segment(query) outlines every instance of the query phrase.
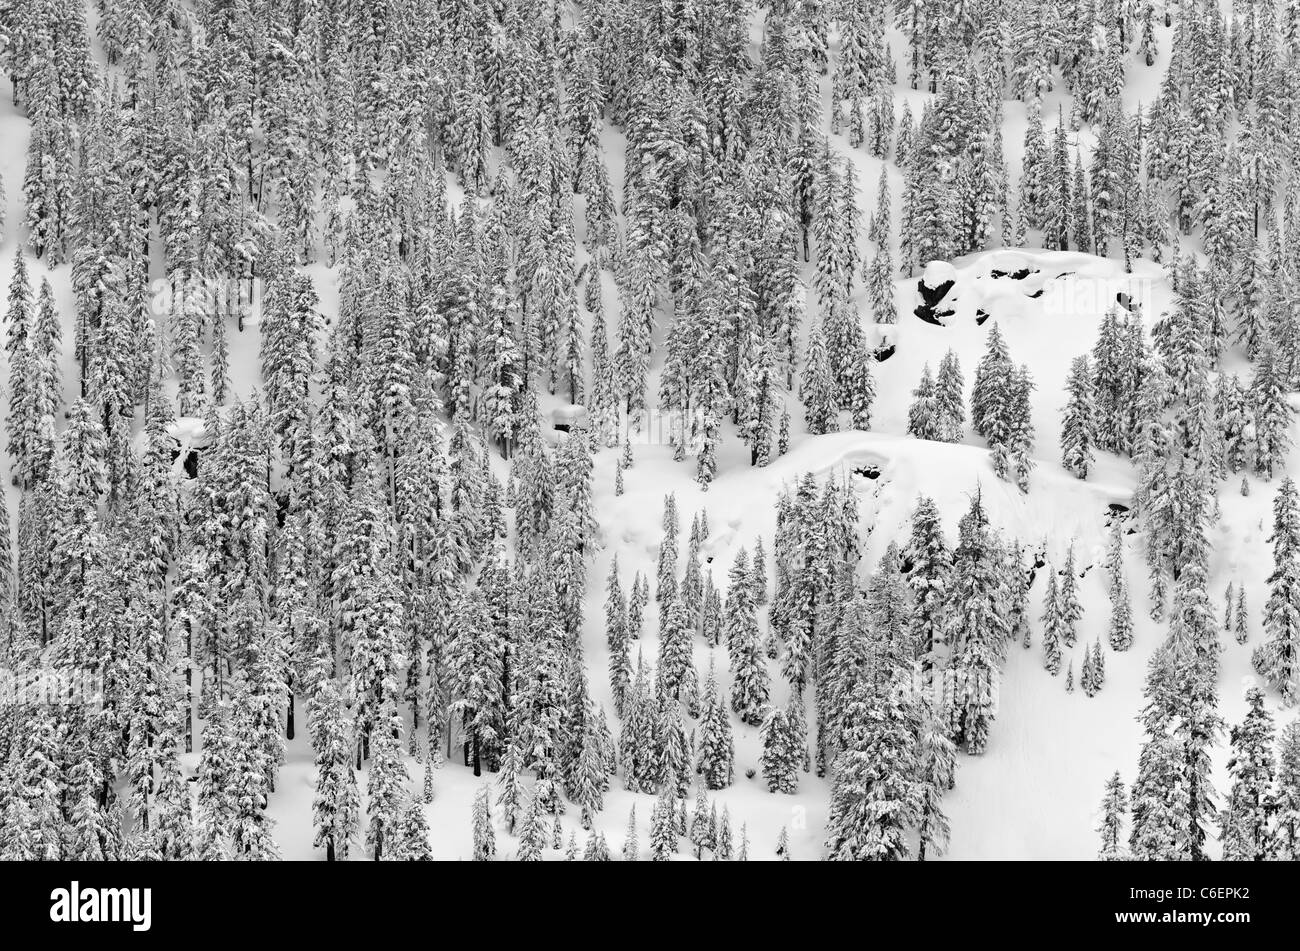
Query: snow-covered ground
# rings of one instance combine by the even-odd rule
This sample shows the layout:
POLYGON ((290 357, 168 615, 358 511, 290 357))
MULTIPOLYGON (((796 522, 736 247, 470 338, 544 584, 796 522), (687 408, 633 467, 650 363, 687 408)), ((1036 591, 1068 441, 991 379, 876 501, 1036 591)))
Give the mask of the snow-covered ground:
MULTIPOLYGON (((763 469, 748 466, 748 452, 730 432, 719 454, 719 475, 706 493, 693 480, 693 465, 675 463, 667 444, 637 443, 624 495, 614 495, 616 449, 596 455, 595 494, 602 544, 590 567, 583 641, 593 698, 611 713, 602 605, 609 561, 617 553, 625 586, 637 571, 653 576, 664 495, 674 492, 683 520, 707 510, 711 532, 701 552, 720 585, 738 548, 761 536, 770 553, 777 493, 807 472, 851 478, 861 505, 865 568, 873 566, 891 539, 902 541, 918 493, 935 498, 951 540, 973 492, 982 492, 992 523, 1057 566, 1072 542, 1078 555, 1084 611, 1078 644, 1065 654, 1078 670, 1084 647, 1104 635, 1109 611, 1100 564, 1111 503, 1127 503, 1136 479, 1131 461, 1103 453, 1086 482, 1072 477, 1060 464, 1059 430, 1066 372, 1072 359, 1092 349, 1103 312, 1122 292, 1139 302, 1148 325, 1170 304, 1170 288, 1163 268, 1143 259, 1126 275, 1120 263, 1084 254, 994 250, 945 264, 952 313, 941 326, 915 318, 917 277, 897 281, 898 325, 870 329, 896 345, 894 355, 874 367, 877 392, 872 431, 806 436, 792 397, 791 451, 763 469), (1000 327, 1015 362, 1028 364, 1037 386, 1033 401, 1036 465, 1027 495, 994 477, 983 441, 970 433, 962 445, 920 441, 905 435, 908 404, 925 363, 934 369, 949 348, 958 354, 968 387, 993 321, 1000 327), (852 474, 856 469, 875 466, 877 479, 852 474), (1028 268, 1029 277, 993 276, 1028 268)), ((1120 655, 1105 647, 1107 681, 1093 699, 1043 670, 1037 639, 1044 583, 1041 571, 1029 595, 1036 643, 1029 651, 1013 647, 1002 685, 1000 711, 984 756, 961 756, 956 786, 943 801, 953 829, 949 858, 1089 858, 1097 853, 1097 809, 1105 779, 1117 769, 1131 783, 1141 738, 1136 717, 1147 659, 1165 631, 1147 617, 1140 535, 1129 535, 1126 553, 1135 609, 1134 648, 1120 655)), ((1248 656, 1260 636, 1258 619, 1272 556, 1266 541, 1275 486, 1251 477, 1248 497, 1225 484, 1213 535, 1211 594, 1244 583, 1253 623, 1247 645, 1224 638, 1221 714, 1231 724, 1243 714, 1242 688, 1254 680, 1248 656)), ((736 723, 736 784, 709 797, 729 810, 735 830, 746 824, 753 858, 771 858, 780 828, 789 828, 794 859, 821 858, 829 791, 824 780, 802 774, 797 796, 769 795, 758 774, 758 730, 736 723)), ((285 858, 323 858, 312 844, 313 756, 301 717, 269 807, 276 839, 285 858)), ((23 231, 20 187, 30 125, 14 108, 6 81, 0 84, 0 165, 7 204, 0 253, 0 286, 7 286, 23 231)), ((481 781, 453 759, 436 770, 434 802, 425 807, 436 856, 470 857, 470 805, 481 781)), ((635 804, 642 844, 647 841, 653 796, 628 793, 615 781, 596 823, 616 853, 635 804)), ((50 271, 28 258, 33 286, 49 276, 64 323, 64 378, 69 401, 76 396, 71 340, 72 295, 67 266, 50 271)), ((254 320, 241 335, 230 328, 232 384, 243 397, 258 384, 258 330, 254 320)), ((1162 52, 1154 68, 1132 63, 1124 96, 1127 107, 1152 99, 1168 55, 1167 31, 1161 26, 1162 52)), ((880 163, 835 137, 834 145, 855 162, 863 214, 873 207, 880 163)), ((1025 124, 1023 105, 1007 102, 1003 134, 1013 181, 1025 124)), ((327 317, 337 309, 337 274, 320 264, 309 268, 327 317)), ((622 136, 607 130, 605 142, 611 182, 622 181, 622 136)), ((650 602, 640 646, 648 659, 656 654, 657 608, 650 602)), ((917 114, 926 94, 898 87, 898 106, 907 99, 917 114)), ((1215 784, 1224 789, 1226 747, 1215 749, 1215 784)), ((617 295, 606 277, 606 313, 616 313, 617 295)), ((711 653, 697 642, 696 668, 707 670, 711 653)), ((1296 717, 1268 697, 1280 725, 1296 717)), ((1043 113, 1053 116, 1062 95, 1049 94, 1043 113)), ((420 784, 424 766, 409 762, 413 788, 420 784)), ((5 485, 9 511, 17 511, 17 489, 5 485)), ((895 211, 902 183, 891 166, 895 211)), ((890 31, 895 57, 901 60, 902 39, 890 31)), ((773 699, 784 700, 784 682, 776 676, 773 699)), ((579 828, 573 808, 565 819, 566 832, 579 828)), ((866 313, 861 287, 853 300, 866 313)), ((543 398, 546 413, 560 401, 543 398)), ((1287 471, 1300 472, 1295 453, 1287 471)), ((509 837, 498 848, 511 854, 509 837)))
MULTIPOLYGON (((918 493, 934 498, 951 540, 973 492, 980 491, 993 524, 1059 569, 1069 544, 1075 545, 1084 611, 1077 644, 1064 653, 1062 674, 1052 678, 1043 667, 1038 639, 1045 573, 1039 572, 1029 594, 1035 645, 1029 650, 1013 647, 1004 675, 998 716, 986 754, 960 757, 957 786, 943 800, 953 828, 949 858, 1091 859, 1098 849, 1095 830, 1102 787, 1116 768, 1131 782, 1141 738, 1137 717, 1148 656, 1165 636, 1166 627, 1147 618, 1140 533, 1126 537, 1128 576, 1135 595, 1135 644, 1122 654, 1105 645, 1109 608, 1101 566, 1112 503, 1128 504, 1136 480, 1132 462, 1103 452, 1086 482, 1062 469, 1057 441, 1065 373, 1071 358, 1092 348, 1101 314, 1120 290, 1148 304, 1143 317, 1154 320, 1171 296, 1160 268, 1145 261, 1128 276, 1118 263, 1083 254, 1017 251, 1013 263, 1046 277, 1038 282, 989 277, 1012 263, 1009 252, 992 251, 959 260, 953 268, 955 313, 942 327, 910 315, 919 300, 913 279, 899 281, 898 351, 876 367, 879 398, 872 432, 842 432, 816 437, 792 433, 792 450, 764 469, 751 468, 737 441, 729 442, 718 476, 705 493, 693 479, 693 467, 673 462, 671 446, 635 444, 635 466, 625 473, 625 494, 614 495, 616 450, 602 451, 596 458, 595 495, 603 546, 591 567, 584 640, 593 698, 611 711, 602 606, 608 562, 616 552, 625 586, 638 570, 653 577, 660 540, 663 497, 673 492, 683 521, 706 510, 711 532, 700 553, 720 585, 739 547, 750 549, 759 534, 770 552, 777 495, 807 472, 851 479, 860 502, 865 566, 874 566, 890 540, 903 540, 918 493), (975 321, 980 308, 998 320, 1015 360, 1029 364, 1039 385, 1032 412, 1038 434, 1029 494, 994 476, 987 450, 972 436, 963 445, 920 441, 905 435, 907 403, 924 362, 934 367, 949 347, 957 353, 969 381, 990 325, 975 321), (1073 662, 1077 679, 1084 647, 1100 638, 1106 653, 1106 687, 1095 697, 1065 691, 1065 665, 1073 662), (874 479, 853 472, 878 468, 874 479)), ((1244 646, 1224 637, 1221 712, 1229 724, 1242 717, 1244 686, 1256 682, 1248 657, 1259 636, 1258 615, 1270 566, 1271 485, 1250 477, 1251 495, 1242 498, 1235 482, 1225 486, 1213 539, 1211 594, 1245 583, 1252 614, 1251 638, 1244 646)), ((828 795, 827 783, 805 773, 796 797, 768 794, 757 771, 759 730, 736 723, 736 784, 709 797, 728 807, 735 825, 746 822, 754 857, 771 857, 780 828, 788 827, 794 858, 820 858, 828 795)), ((311 854, 311 747, 301 738, 291 745, 271 809, 285 855, 311 854)), ((438 769, 429 819, 438 855, 470 857, 469 809, 478 784, 454 759, 438 769)), ((635 803, 642 844, 647 840, 652 796, 629 793, 614 785, 595 824, 615 849, 624 837, 629 808, 635 803)), ((657 607, 651 601, 639 646, 649 660, 657 654, 657 607)), ((1226 786, 1226 746, 1215 752, 1215 785, 1226 786)), ((1269 700, 1281 726, 1297 714, 1279 707, 1273 694, 1269 700)), ((707 670, 711 652, 697 643, 696 668, 707 670)), ((774 677, 774 700, 784 700, 784 684, 774 677)), ((719 648, 715 662, 725 670, 726 654, 719 648)), ((422 767, 412 764, 413 780, 419 782, 422 767)))

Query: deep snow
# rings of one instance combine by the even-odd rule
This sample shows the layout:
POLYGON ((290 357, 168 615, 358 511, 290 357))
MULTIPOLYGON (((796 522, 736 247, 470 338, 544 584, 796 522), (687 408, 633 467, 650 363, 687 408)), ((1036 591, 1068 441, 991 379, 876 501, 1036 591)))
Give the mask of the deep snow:
MULTIPOLYGON (((1103 453, 1088 481, 1078 481, 1060 467, 1058 435, 1065 374, 1072 358, 1091 349, 1101 315, 1122 291, 1141 303, 1149 326, 1171 297, 1162 267, 1144 259, 1127 276, 1119 263, 1081 254, 995 250, 951 262, 954 286, 944 300, 955 311, 941 327, 914 318, 917 276, 897 280, 898 325, 867 328, 897 347, 893 357, 874 366, 878 388, 872 431, 804 436, 801 410, 791 396, 792 450, 765 469, 750 469, 746 449, 730 433, 719 454, 719 475, 707 493, 693 481, 694 463, 674 463, 668 445, 638 444, 623 497, 613 495, 616 450, 600 451, 595 462, 595 498, 603 544, 589 568, 588 605, 583 635, 593 697, 611 715, 603 625, 604 578, 616 552, 625 588, 637 570, 653 575, 664 494, 674 492, 683 521, 706 508, 712 532, 701 550, 720 586, 737 548, 761 535, 770 554, 777 494, 805 472, 845 474, 866 463, 879 466, 879 479, 855 477, 865 537, 864 569, 872 567, 891 538, 901 542, 918 492, 935 497, 951 539, 973 491, 982 491, 992 522, 1058 565, 1073 540, 1081 569, 1097 563, 1105 546, 1108 503, 1126 502, 1135 482, 1131 462, 1103 453), (1027 363, 1037 386, 1033 404, 1036 467, 1028 496, 994 477, 983 442, 971 435, 959 446, 925 442, 905 436, 907 407, 924 363, 935 369, 947 348, 957 351, 968 387, 992 322, 999 324, 1015 361, 1027 363), (1034 272, 1023 281, 991 274, 1027 267, 1034 272)), ((1147 618, 1140 534, 1127 536, 1128 579, 1134 595, 1135 647, 1123 655, 1107 650, 1106 687, 1094 698, 1064 691, 1064 673, 1054 679, 1042 667, 1037 643, 1043 586, 1041 570, 1029 596, 1035 647, 1012 649, 1002 685, 1001 706, 986 755, 960 758, 956 787, 944 801, 952 826, 951 858, 1090 858, 1097 852, 1096 821, 1104 781, 1116 768, 1131 783, 1141 736, 1136 720, 1146 660, 1165 632, 1147 618)), ((1221 712, 1229 724, 1241 719, 1243 685, 1254 681, 1248 654, 1260 638, 1259 617, 1272 555, 1266 543, 1274 488, 1251 476, 1251 495, 1240 497, 1234 480, 1221 489, 1222 516, 1213 531, 1211 594, 1217 597, 1229 581, 1245 585, 1252 623, 1247 645, 1224 638, 1221 712)), ((772 795, 745 771, 758 766, 758 731, 736 722, 736 784, 710 798, 729 808, 736 833, 746 823, 753 858, 772 858, 779 828, 789 827, 794 859, 819 858, 829 790, 821 779, 802 774, 797 796, 772 795)), ((285 858, 323 858, 311 843, 312 758, 300 700, 298 738, 290 743, 270 806, 275 837, 285 858)), ((8 284, 23 215, 21 185, 30 125, 13 108, 7 82, 0 82, 0 164, 7 205, 0 254, 0 287, 8 284)), ((470 805, 480 782, 454 760, 438 768, 434 803, 426 807, 436 856, 467 859, 470 852, 470 805)), ((628 794, 615 778, 597 822, 617 858, 632 804, 636 805, 642 850, 646 850, 652 796, 628 794)), ((1094 569, 1080 582, 1084 611, 1078 644, 1066 654, 1078 668, 1084 646, 1105 633, 1108 608, 1101 571, 1094 569)), ((69 401, 76 396, 72 349, 72 298, 67 265, 52 272, 28 257, 33 288, 49 275, 64 322, 64 378, 69 401)), ((245 398, 258 383, 256 320, 241 335, 230 325, 232 387, 245 398)), ((1161 56, 1151 69, 1131 60, 1124 98, 1127 109, 1151 100, 1168 58, 1168 30, 1160 26, 1161 56)), ((864 221, 873 206, 880 163, 835 137, 834 147, 854 160, 864 221)), ((1007 102, 1003 133, 1011 179, 1017 178, 1025 121, 1023 104, 1007 102)), ((337 311, 337 274, 317 263, 309 268, 328 318, 337 311)), ((610 180, 619 188, 623 155, 621 134, 605 131, 610 180)), ((656 656, 657 608, 649 603, 640 646, 649 661, 656 656)), ((612 326, 618 302, 611 276, 604 275, 605 306, 612 326)), ((907 99, 917 115, 927 94, 898 86, 897 106, 907 99)), ((1215 784, 1224 789, 1226 749, 1221 743, 1215 754, 1215 784)), ((897 215, 902 180, 890 165, 891 194, 897 215)), ((513 855, 514 842, 498 827, 498 854, 513 855)), ((1267 695, 1280 726, 1296 716, 1267 695)), ((1057 91, 1043 105, 1050 124, 1063 95, 1057 91)), ((773 700, 785 700, 784 683, 773 668, 773 700)), ((696 667, 706 670, 710 651, 697 644, 696 667)), ((412 789, 420 786, 424 766, 411 762, 412 789)), ((17 489, 5 485, 10 513, 17 511, 17 489)), ((569 808, 565 835, 577 828, 576 810, 569 808)), ((859 286, 853 301, 865 312, 865 293, 859 286)), ((900 62, 901 37, 888 32, 900 62)), ((185 756, 187 770, 197 766, 197 753, 185 756)), ((717 651, 717 667, 725 672, 725 652, 717 651)), ((544 414, 561 403, 543 398, 544 414)), ((1300 472, 1294 452, 1287 471, 1300 472)))

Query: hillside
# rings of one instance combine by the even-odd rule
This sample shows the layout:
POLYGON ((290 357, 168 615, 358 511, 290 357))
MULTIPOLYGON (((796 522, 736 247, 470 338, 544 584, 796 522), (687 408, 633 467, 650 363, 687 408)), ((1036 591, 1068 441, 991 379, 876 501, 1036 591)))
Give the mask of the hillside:
POLYGON ((1300 720, 1251 658, 1265 641, 1297 647, 1286 548, 1275 565, 1275 501, 1296 474, 1300 375, 1294 175, 1286 161, 1300 116, 1281 74, 1297 65, 1293 4, 1236 4, 1016 3, 987 10, 866 0, 641 4, 628 1, 131 3, 51 0, 48 11, 1 5, 0 176, 5 184, 0 284, 10 289, 21 254, 28 299, 6 309, 4 498, 11 552, 2 562, 3 667, 24 674, 91 672, 103 687, 94 716, 61 705, 0 715, 0 762, 15 793, 0 793, 0 855, 6 858, 95 858, 75 832, 93 813, 105 857, 325 857, 374 858, 376 828, 398 858, 474 859, 483 834, 474 799, 490 783, 496 858, 561 858, 552 823, 581 850, 600 833, 617 859, 634 809, 642 859, 662 848, 662 803, 693 812, 698 795, 746 834, 750 859, 824 859, 860 807, 862 841, 836 857, 916 857, 925 788, 952 827, 946 859, 1094 859, 1105 785, 1117 770, 1137 803, 1139 759, 1199 715, 1223 718, 1202 754, 1214 804, 1163 801, 1180 832, 1165 858, 1222 857, 1218 821, 1234 787, 1229 736, 1257 685, 1280 738, 1300 720), (767 558, 753 649, 771 692, 758 717, 720 706, 734 740, 733 781, 708 789, 695 761, 708 719, 663 681, 665 611, 682 607, 693 674, 737 695, 745 645, 709 644, 705 607, 659 597, 668 498, 680 530, 668 588, 681 592, 693 519, 708 517, 697 555, 725 626, 739 613, 728 570, 761 539, 767 558), (998 624, 1014 616, 1010 578, 1026 574, 1030 645, 960 621, 970 604, 946 600, 937 615, 950 640, 924 651, 909 540, 919 499, 932 499, 950 552, 964 540, 973 498, 983 510, 978 586, 998 624), (929 730, 964 742, 941 684, 971 644, 998 655, 987 749, 956 751, 955 783, 939 790, 911 759, 929 730), (638 573, 651 581, 639 636, 626 641, 630 668, 643 659, 657 724, 629 740, 612 677, 606 582, 615 559, 624 596, 638 573), (769 792, 758 721, 798 707, 807 718, 795 747, 837 734, 827 775, 790 767, 796 791, 769 792), (1115 392, 1072 404, 1075 361, 1096 351, 1108 312, 1142 345, 1115 392), (1057 675, 1044 670, 1044 589, 1073 551, 1081 617, 1057 675), (913 391, 948 358, 960 365, 962 422, 947 438, 916 438, 913 391), (1118 522, 1133 619, 1133 647, 1113 649, 1106 549, 1118 522), (835 527, 792 500, 803 482, 856 505, 856 537, 836 551, 835 527), (1167 663, 1181 693, 1214 700, 1168 717, 1158 737, 1139 720, 1167 663), (171 286, 193 275, 254 295, 246 311, 178 298, 171 286), (881 688, 934 664, 934 705, 881 688), (901 634, 871 600, 888 577, 907 593, 901 634), (1249 608, 1244 644, 1222 629, 1229 583, 1249 608), (1174 611, 1152 619, 1147 557, 1153 550, 1174 611), (1078 683, 1093 643, 1105 654, 1105 685, 1092 697, 1078 683), (798 690, 786 670, 800 623, 812 633, 798 690), (630 763, 688 757, 642 789, 630 763), (1083 479, 1066 465, 1082 429, 1096 456, 1083 479), (1100 448, 1106 425, 1128 414, 1125 453, 1100 448), (996 329, 1009 357, 975 390, 996 329), (497 800, 514 780, 523 792, 516 829, 497 800), (775 629, 773 605, 792 590, 797 621, 775 629), (1231 420, 1221 396, 1235 374, 1246 402, 1231 420), (602 786, 590 836, 579 817, 592 785, 602 786), (866 105, 868 134, 862 143, 842 110, 866 105), (918 43, 927 69, 914 90, 906 68, 918 43), (835 650, 853 636, 863 653, 841 670, 835 650), (680 410, 694 441, 671 444, 680 410), (850 632, 853 609, 870 602, 869 622, 850 632), (1027 476, 997 471, 999 447, 1027 476))

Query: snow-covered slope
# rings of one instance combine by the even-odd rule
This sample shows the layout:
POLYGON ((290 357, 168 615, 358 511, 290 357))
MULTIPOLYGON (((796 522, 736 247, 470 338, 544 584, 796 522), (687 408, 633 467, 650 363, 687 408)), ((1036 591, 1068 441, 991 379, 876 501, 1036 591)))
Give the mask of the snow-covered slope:
MULTIPOLYGON (((617 554, 625 586, 637 570, 653 576, 664 495, 673 493, 684 521, 705 510, 712 530, 701 551, 719 585, 739 548, 773 541, 776 496, 806 473, 850 479, 862 513, 864 568, 874 567, 890 540, 902 540, 918 494, 934 498, 951 539, 973 493, 981 493, 992 523, 1057 568, 1071 544, 1079 560, 1084 611, 1078 644, 1065 654, 1078 670, 1084 646, 1104 637, 1108 606, 1099 565, 1114 504, 1126 504, 1136 482, 1131 461, 1103 453, 1086 481, 1077 480, 1060 465, 1059 431, 1066 373, 1072 359, 1092 349, 1103 312, 1122 299, 1149 324, 1170 304, 1171 294, 1164 268, 1148 260, 1137 260, 1130 275, 1119 262, 1084 254, 1000 249, 937 264, 896 284, 899 324, 866 327, 874 342, 893 345, 893 354, 873 367, 877 392, 872 431, 807 436, 795 400, 791 450, 763 469, 748 466, 748 453, 730 429, 719 452, 719 474, 706 493, 693 479, 693 467, 672 461, 672 448, 650 439, 634 444, 635 466, 625 474, 626 493, 614 494, 616 450, 602 450, 595 459, 595 498, 603 543, 590 566, 583 641, 593 699, 611 710, 601 601, 610 560, 617 554), (1027 494, 994 476, 984 441, 969 433, 960 445, 920 441, 906 435, 907 406, 925 364, 935 370, 947 350, 956 352, 969 385, 990 328, 997 323, 1015 361, 1028 365, 1037 387, 1032 406, 1036 464, 1027 494), (933 287, 952 282, 938 306, 938 324, 916 317, 919 279, 933 287)), ((951 858, 1090 858, 1096 852, 1096 811, 1105 779, 1117 769, 1131 782, 1141 735, 1136 720, 1147 659, 1165 631, 1146 616, 1141 534, 1126 535, 1129 579, 1135 595, 1136 645, 1123 655, 1106 649, 1107 686, 1096 698, 1064 691, 1064 678, 1044 671, 1038 646, 1011 651, 988 751, 980 757, 961 756, 956 787, 944 801, 952 826, 951 858)), ((1266 542, 1274 489, 1251 476, 1248 497, 1225 485, 1213 537, 1211 593, 1244 583, 1254 623, 1246 646, 1224 638, 1221 713, 1230 724, 1242 717, 1242 686, 1254 680, 1248 654, 1259 638, 1258 612, 1272 556, 1266 542)), ((789 829, 795 859, 821 857, 829 792, 825 781, 803 774, 796 796, 771 795, 758 775, 758 730, 736 723, 737 783, 710 797, 747 828, 754 857, 769 858, 781 827, 789 829)), ((311 816, 314 770, 305 728, 289 747, 269 809, 283 856, 315 859, 311 816)), ((438 770, 434 802, 426 807, 435 854, 449 859, 470 857, 470 804, 482 781, 453 759, 438 770)), ((0 82, 0 167, 6 187, 6 226, 0 246, 0 286, 8 285, 23 211, 19 189, 30 127, 0 82)), ((633 804, 646 842, 652 797, 625 792, 616 781, 596 822, 616 850, 633 804)), ((75 397, 69 270, 28 261, 33 284, 50 277, 64 322, 64 378, 67 398, 75 397)), ((258 325, 254 318, 242 334, 231 333, 232 385, 244 397, 258 385, 258 325)), ((834 137, 833 146, 855 162, 862 210, 872 208, 880 163, 834 137)), ((1123 95, 1128 108, 1151 97, 1168 55, 1164 52, 1153 68, 1135 66, 1123 95)), ((1003 130, 1013 179, 1025 123, 1023 105, 1008 102, 1003 130)), ((309 268, 327 317, 337 313, 337 272, 318 263, 309 268)), ((604 140, 611 181, 622 181, 623 137, 607 129, 604 140)), ((656 656, 657 607, 650 602, 640 648, 649 660, 656 656)), ((726 668, 725 653, 696 644, 696 666, 726 668)), ((1044 584, 1040 570, 1029 595, 1036 634, 1044 584)), ((897 97, 918 111, 927 94, 898 87, 897 97)), ((604 289, 606 313, 616 313, 617 294, 607 274, 604 289)), ((1215 750, 1216 784, 1223 788, 1226 749, 1215 750)), ((852 302, 864 316, 870 311, 860 288, 852 302)), ((17 490, 6 484, 10 513, 17 510, 17 490)), ((774 676, 774 699, 784 700, 785 683, 774 676)), ((889 31, 896 59, 902 54, 901 36, 889 31)), ((1050 95, 1044 109, 1053 113, 1064 96, 1050 95)), ((554 409, 560 398, 542 397, 543 411, 554 409)), ((893 195, 900 193, 897 169, 890 170, 893 195)), ((1294 711, 1277 710, 1279 723, 1295 718, 1294 711)), ((197 753, 184 757, 187 770, 197 767, 197 753)), ((417 784, 423 767, 410 763, 417 784)))

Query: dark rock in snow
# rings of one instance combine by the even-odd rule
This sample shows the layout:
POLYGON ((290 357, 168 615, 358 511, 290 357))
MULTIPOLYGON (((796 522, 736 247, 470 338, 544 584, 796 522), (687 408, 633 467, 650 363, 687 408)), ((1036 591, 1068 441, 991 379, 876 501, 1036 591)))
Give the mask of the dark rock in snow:
MULTIPOLYGON (((189 449, 185 454, 183 465, 183 470, 187 479, 195 479, 198 475, 199 460, 200 454, 198 449, 189 449)), ((181 453, 179 448, 173 448, 171 451, 171 460, 173 463, 180 457, 181 453)))
POLYGON ((559 407, 552 411, 553 430, 557 432, 569 433, 575 425, 586 425, 588 418, 587 409, 579 404, 571 404, 559 407))
POLYGON ((1014 280, 1022 280, 1029 276, 1033 271, 1028 267, 1009 272, 996 269, 990 270, 990 276, 995 279, 999 278, 1008 277, 1014 280))
POLYGON ((874 357, 877 362, 882 362, 888 359, 894 354, 896 349, 895 345, 891 344, 885 347, 877 348, 874 352, 874 357))
POLYGON ((986 311, 979 307, 976 312, 976 321, 977 325, 982 325, 990 316, 986 311))
POLYGON ((922 303, 915 308, 914 313, 921 319, 930 323, 942 326, 943 322, 938 318, 950 316, 954 312, 950 309, 938 310, 938 306, 955 282, 950 279, 931 287, 927 285, 923 277, 917 284, 918 291, 922 299, 922 303))

